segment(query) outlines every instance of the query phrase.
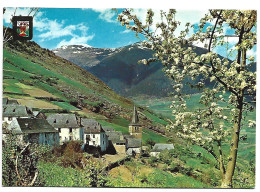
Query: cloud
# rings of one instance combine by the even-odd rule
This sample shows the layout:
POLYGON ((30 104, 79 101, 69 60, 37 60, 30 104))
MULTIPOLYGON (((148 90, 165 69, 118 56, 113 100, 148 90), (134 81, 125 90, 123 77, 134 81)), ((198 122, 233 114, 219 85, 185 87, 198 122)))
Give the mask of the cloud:
MULTIPOLYGON (((65 21, 51 20, 45 17, 44 16, 45 12, 37 12, 37 13, 34 18, 34 29, 40 32, 42 32, 37 36, 40 40, 40 42, 47 41, 64 37, 71 37, 71 39, 67 41, 66 40, 62 40, 58 45, 58 47, 62 45, 81 44, 87 45, 87 41, 93 39, 94 35, 87 35, 88 28, 84 23, 80 23, 75 25, 66 25, 65 21)), ((15 8, 10 7, 12 8, 7 8, 3 18, 5 23, 9 23, 11 18, 15 11, 15 8)), ((17 8, 16 10, 16 14, 14 15, 26 15, 30 12, 30 8, 17 8)))
POLYGON ((119 33, 122 33, 120 34, 130 33, 132 31, 128 29, 127 29, 125 30, 119 33))
POLYGON ((43 33, 39 35, 40 38, 49 40, 65 36, 73 36, 75 35, 75 31, 77 31, 78 30, 84 37, 86 34, 86 32, 88 29, 89 28, 83 25, 85 24, 81 23, 76 25, 72 25, 64 26, 64 23, 58 23, 55 19, 55 21, 50 20, 52 21, 48 21, 45 26, 48 28, 48 31, 43 33))
POLYGON ((100 13, 99 16, 99 18, 107 22, 112 23, 117 23, 117 19, 115 11, 114 11, 111 9, 91 9, 94 11, 100 13))
MULTIPOLYGON (((30 13, 30 8, 23 8, 7 7, 5 13, 3 16, 3 21, 7 24, 9 24, 11 19, 14 15, 15 13, 15 16, 21 16, 19 15, 26 16, 30 13)), ((46 26, 47 18, 42 18, 44 12, 38 11, 36 15, 34 17, 34 28, 35 28, 39 31, 46 29, 46 26)), ((33 15, 31 14, 30 14, 31 16, 33 15)))
MULTIPOLYGON (((185 29, 185 24, 188 22, 192 23, 190 24, 198 23, 203 16, 209 11, 207 10, 177 10, 176 16, 176 20, 177 20, 181 22, 181 24, 176 31, 176 35, 179 35, 180 31, 185 29)), ((117 20, 116 14, 113 10, 109 9, 91 9, 94 11, 100 13, 99 18, 107 22, 114 23, 119 23, 117 20)), ((153 9, 154 15, 153 20, 153 24, 150 28, 153 33, 156 29, 156 24, 161 22, 161 10, 165 11, 166 13, 170 10, 168 9, 153 9)), ((140 8, 138 9, 133 9, 133 14, 135 14, 140 21, 144 24, 146 21, 147 9, 140 8)), ((158 34, 162 33, 157 29, 156 33, 158 34)), ((125 30, 127 31, 125 31, 121 33, 126 33, 129 31, 125 30)))
POLYGON ((91 46, 87 44, 88 41, 94 38, 95 35, 90 35, 92 36, 75 36, 70 39, 71 40, 65 41, 67 40, 62 40, 57 46, 56 48, 58 48, 64 45, 83 45, 87 47, 89 47, 91 46))
POLYGON ((30 8, 17 8, 17 9, 14 7, 10 7, 6 8, 6 10, 3 16, 3 19, 5 23, 9 24, 12 17, 12 15, 13 17, 15 12, 15 16, 24 15, 22 16, 27 16, 29 14, 30 10, 30 8))

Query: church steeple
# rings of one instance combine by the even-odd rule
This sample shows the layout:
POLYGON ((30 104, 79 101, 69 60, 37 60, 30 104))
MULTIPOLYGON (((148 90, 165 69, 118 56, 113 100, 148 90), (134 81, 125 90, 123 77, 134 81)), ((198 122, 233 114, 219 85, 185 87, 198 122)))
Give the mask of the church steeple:
POLYGON ((142 127, 139 123, 139 120, 137 111, 135 106, 134 105, 133 115, 131 123, 129 125, 129 131, 130 135, 132 135, 136 138, 142 139, 142 127))
POLYGON ((135 106, 134 105, 133 117, 132 118, 132 122, 130 123, 134 124, 138 124, 139 122, 138 114, 135 106))

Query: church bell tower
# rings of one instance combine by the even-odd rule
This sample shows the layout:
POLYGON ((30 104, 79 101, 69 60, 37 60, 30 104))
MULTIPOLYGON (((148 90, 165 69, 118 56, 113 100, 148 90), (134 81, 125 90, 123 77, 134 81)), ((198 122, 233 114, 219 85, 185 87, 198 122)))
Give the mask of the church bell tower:
POLYGON ((130 124, 129 125, 129 132, 131 136, 132 134, 135 138, 139 138, 142 139, 142 128, 140 124, 139 125, 139 120, 137 111, 135 105, 134 108, 132 120, 130 124))

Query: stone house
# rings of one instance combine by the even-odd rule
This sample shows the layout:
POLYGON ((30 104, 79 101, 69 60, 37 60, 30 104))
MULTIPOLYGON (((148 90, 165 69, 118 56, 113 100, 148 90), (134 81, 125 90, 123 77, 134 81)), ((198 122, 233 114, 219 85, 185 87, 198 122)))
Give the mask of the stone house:
POLYGON ((14 120, 18 118, 31 118, 33 115, 32 109, 28 107, 20 105, 11 105, 7 104, 9 105, 3 105, 3 118, 2 116, 3 123, 5 123, 9 124, 14 120))
POLYGON ((52 114, 47 117, 47 121, 59 132, 60 143, 63 143, 67 141, 74 140, 83 140, 83 131, 82 127, 78 124, 78 120, 75 114, 52 114))
POLYGON ((16 100, 11 99, 7 98, 2 98, 2 103, 3 107, 5 105, 19 105, 18 101, 16 100))
POLYGON ((159 157, 159 155, 162 151, 166 150, 170 150, 174 149, 174 145, 172 144, 164 144, 158 143, 154 145, 153 148, 150 153, 150 156, 159 157))
POLYGON ((108 140, 110 144, 111 148, 113 148, 115 151, 115 153, 121 153, 125 154, 126 150, 125 149, 125 145, 126 141, 122 133, 117 131, 110 131, 112 132, 107 131, 106 134, 108 136, 108 140))
POLYGON ((8 132, 8 131, 12 131, 14 134, 18 135, 18 142, 23 142, 27 143, 27 142, 31 143, 44 144, 52 146, 60 144, 59 143, 59 135, 58 131, 54 129, 54 127, 49 124, 45 119, 34 119, 20 118, 16 118, 18 119, 14 119, 7 127, 6 130, 3 135, 4 135, 4 138, 8 132))
POLYGON ((126 154, 129 155, 140 154, 141 152, 142 144, 142 140, 139 138, 135 138, 129 137, 127 138, 126 139, 126 146, 125 144, 126 150, 126 154))
POLYGON ((107 150, 108 144, 108 138, 100 123, 93 119, 81 118, 80 123, 82 125, 84 134, 83 139, 84 143, 90 146, 100 147, 101 151, 103 152, 107 150))

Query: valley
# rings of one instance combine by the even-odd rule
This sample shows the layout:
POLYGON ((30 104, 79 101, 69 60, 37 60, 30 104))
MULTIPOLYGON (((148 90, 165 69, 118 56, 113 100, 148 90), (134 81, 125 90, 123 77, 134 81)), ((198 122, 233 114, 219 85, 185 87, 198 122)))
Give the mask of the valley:
MULTIPOLYGON (((219 172, 216 160, 201 147, 194 145, 189 145, 183 140, 177 137, 175 133, 167 131, 166 126, 175 120, 171 113, 170 106, 173 100, 168 94, 171 93, 171 84, 167 77, 163 75, 161 64, 157 63, 148 67, 135 63, 143 56, 144 52, 150 57, 150 50, 144 50, 137 44, 115 50, 111 49, 102 50, 95 48, 76 46, 70 46, 61 48, 64 54, 71 57, 65 59, 58 56, 61 50, 50 51, 42 48, 34 42, 23 44, 11 41, 4 48, 3 79, 3 97, 17 100, 20 104, 25 105, 35 110, 43 112, 47 115, 58 113, 64 114, 72 113, 80 117, 94 119, 104 127, 111 127, 124 134, 128 134, 128 126, 131 121, 133 105, 137 106, 140 122, 143 126, 143 133, 142 142, 148 146, 152 143, 173 143, 175 147, 173 151, 163 153, 157 158, 142 156, 131 160, 111 170, 107 173, 105 186, 112 187, 187 187, 210 188, 219 186, 219 172), (90 60, 85 63, 85 52, 81 53, 83 58, 73 56, 83 50, 88 51, 90 60), (125 71, 120 67, 121 59, 129 63, 123 63, 125 71), (69 48, 78 50, 69 54, 69 48), (139 52, 137 57, 132 56, 139 52), (129 182, 130 177, 133 182, 129 182)), ((71 175, 78 175, 78 179, 85 177, 84 172, 67 166, 64 162, 61 166, 60 161, 65 162, 66 152, 61 156, 55 156, 40 162, 39 168, 42 172, 41 178, 45 178, 45 186, 89 186, 89 183, 80 183, 71 175), (62 176, 58 173, 67 170, 69 174, 62 176)), ((254 187, 254 171, 246 168, 248 164, 255 165, 255 128, 247 128, 248 120, 255 120, 255 112, 250 112, 240 136, 247 136, 247 140, 241 140, 239 147, 238 167, 243 171, 242 177, 239 171, 235 171, 235 186, 239 188, 241 176, 246 182, 246 188, 254 187)), ((187 106, 193 110, 203 106, 197 104, 201 93, 194 93, 187 100, 187 106)), ((228 141, 224 149, 228 151, 228 141)))

